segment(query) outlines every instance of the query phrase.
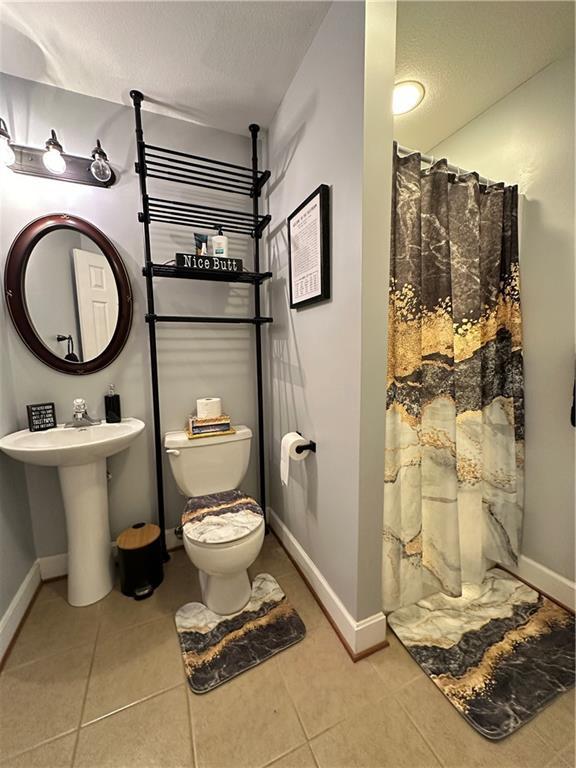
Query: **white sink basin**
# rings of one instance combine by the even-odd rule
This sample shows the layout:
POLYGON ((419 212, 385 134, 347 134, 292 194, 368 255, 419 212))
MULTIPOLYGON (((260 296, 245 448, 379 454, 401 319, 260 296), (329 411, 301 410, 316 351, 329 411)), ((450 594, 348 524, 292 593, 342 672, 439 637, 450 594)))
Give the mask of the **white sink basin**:
POLYGON ((31 464, 57 467, 63 496, 66 518, 68 545, 68 602, 75 606, 84 606, 98 601, 111 591, 113 584, 113 569, 108 504, 106 458, 123 450, 145 429, 145 423, 138 419, 128 418, 117 424, 103 423, 86 427, 68 428, 61 426, 41 432, 20 431, 0 438, 0 449, 16 460, 31 464))
POLYGON ((19 431, 0 439, 0 449, 15 459, 26 463, 45 466, 69 466, 87 464, 113 455, 123 450, 145 429, 145 423, 138 419, 128 418, 119 423, 103 423, 91 426, 75 428, 61 426, 41 432, 19 431))

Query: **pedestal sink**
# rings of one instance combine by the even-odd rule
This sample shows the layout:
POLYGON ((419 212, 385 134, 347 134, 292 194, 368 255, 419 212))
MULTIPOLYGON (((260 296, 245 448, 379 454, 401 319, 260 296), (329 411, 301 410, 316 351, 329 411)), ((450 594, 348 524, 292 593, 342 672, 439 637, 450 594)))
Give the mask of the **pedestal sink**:
POLYGON ((58 467, 65 509, 68 540, 68 602, 74 606, 84 606, 100 600, 113 588, 113 578, 106 470, 106 458, 124 450, 145 428, 144 422, 134 418, 127 418, 116 424, 104 423, 78 428, 60 426, 42 432, 18 431, 0 439, 0 449, 13 458, 30 464, 58 467))

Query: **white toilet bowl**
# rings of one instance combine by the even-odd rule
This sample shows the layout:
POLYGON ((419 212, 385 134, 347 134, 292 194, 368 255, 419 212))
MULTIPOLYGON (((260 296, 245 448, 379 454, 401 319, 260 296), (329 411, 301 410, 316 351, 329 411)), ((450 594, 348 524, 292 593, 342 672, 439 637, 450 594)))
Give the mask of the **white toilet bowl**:
POLYGON ((250 599, 251 585, 247 570, 259 554, 265 534, 264 516, 255 501, 236 489, 244 477, 248 466, 252 433, 246 426, 237 426, 233 435, 216 435, 191 441, 183 431, 165 434, 164 442, 174 477, 181 493, 189 499, 183 515, 183 538, 185 550, 193 564, 198 568, 203 602, 213 612, 223 615, 231 614, 241 610, 250 599))
POLYGON ((251 593, 251 585, 247 570, 257 557, 262 546, 265 530, 263 517, 258 527, 240 539, 219 543, 205 543, 195 539, 190 524, 185 525, 183 531, 184 547, 191 561, 198 569, 203 601, 208 608, 218 614, 231 614, 241 610, 249 601, 251 593))

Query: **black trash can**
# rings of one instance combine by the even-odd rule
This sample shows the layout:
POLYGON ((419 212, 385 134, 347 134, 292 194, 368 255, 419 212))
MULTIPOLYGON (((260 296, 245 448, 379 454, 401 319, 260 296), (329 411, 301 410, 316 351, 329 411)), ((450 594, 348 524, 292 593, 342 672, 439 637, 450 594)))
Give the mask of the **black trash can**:
POLYGON ((143 600, 152 595, 155 589, 163 581, 163 562, 160 535, 160 528, 155 524, 139 522, 122 532, 117 538, 118 558, 122 593, 137 600, 143 600))

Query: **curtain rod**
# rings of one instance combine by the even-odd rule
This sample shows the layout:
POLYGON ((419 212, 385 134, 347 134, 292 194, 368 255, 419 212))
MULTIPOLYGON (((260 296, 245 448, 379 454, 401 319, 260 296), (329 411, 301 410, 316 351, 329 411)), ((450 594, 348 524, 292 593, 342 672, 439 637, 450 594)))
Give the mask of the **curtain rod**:
MULTIPOLYGON (((464 169, 449 163, 448 163, 447 167, 449 171, 453 172, 459 175, 465 175, 471 172, 464 169)), ((417 150, 412 150, 397 143, 397 150, 399 154, 408 155, 417 153, 417 150)), ((421 160, 425 163, 432 165, 438 158, 420 153, 421 160)), ((489 186, 495 183, 487 177, 479 176, 479 182, 489 186)))

